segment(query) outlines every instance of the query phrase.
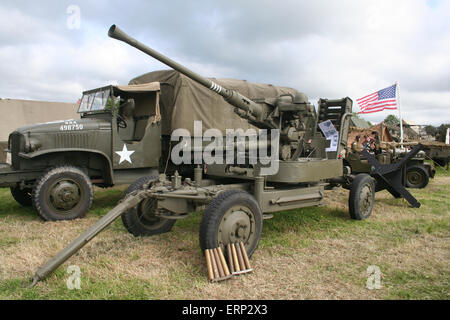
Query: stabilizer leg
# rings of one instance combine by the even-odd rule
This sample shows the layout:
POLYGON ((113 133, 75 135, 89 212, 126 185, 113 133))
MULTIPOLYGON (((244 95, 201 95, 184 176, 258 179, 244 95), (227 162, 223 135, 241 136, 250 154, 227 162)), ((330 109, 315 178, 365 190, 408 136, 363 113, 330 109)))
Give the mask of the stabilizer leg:
POLYGON ((419 208, 421 204, 419 203, 403 185, 403 171, 407 162, 411 160, 423 147, 423 144, 418 144, 398 162, 393 164, 380 164, 374 156, 370 154, 367 150, 363 150, 361 153, 368 161, 372 167, 371 174, 373 176, 379 181, 380 181, 385 185, 387 190, 395 197, 401 196, 408 201, 408 202, 412 207, 419 208))
POLYGON ((148 195, 148 190, 140 190, 140 191, 130 194, 126 197, 116 206, 103 217, 73 241, 66 247, 36 271, 32 279, 32 283, 27 287, 33 287, 37 282, 42 280, 46 277, 77 252, 91 240, 113 222, 125 211, 135 206, 148 195))

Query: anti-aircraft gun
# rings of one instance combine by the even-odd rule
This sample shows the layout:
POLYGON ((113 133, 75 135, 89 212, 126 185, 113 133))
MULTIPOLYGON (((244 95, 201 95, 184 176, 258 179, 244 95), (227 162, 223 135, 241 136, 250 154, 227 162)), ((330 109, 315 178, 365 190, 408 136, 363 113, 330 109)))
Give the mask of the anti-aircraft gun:
POLYGON ((294 96, 289 94, 284 95, 276 98, 266 99, 262 101, 252 101, 238 92, 223 87, 212 80, 201 76, 189 69, 130 37, 113 24, 108 33, 110 37, 123 41, 143 52, 149 55, 200 84, 222 96, 230 104, 235 107, 234 112, 258 128, 275 129, 279 129, 281 138, 280 145, 280 155, 282 160, 294 159, 300 157, 302 153, 304 137, 313 138, 314 134, 316 114, 314 106, 309 103, 305 94, 299 93, 294 96))
POLYGON ((243 242, 249 258, 257 247, 261 235, 263 219, 271 218, 275 212, 324 204, 324 187, 341 183, 350 183, 349 210, 352 218, 361 220, 370 217, 374 205, 375 181, 369 174, 361 174, 354 176, 344 166, 339 152, 346 143, 346 132, 352 103, 349 98, 334 100, 320 99, 318 114, 302 92, 295 95, 282 95, 276 98, 252 100, 235 91, 223 87, 211 80, 201 76, 132 38, 114 25, 109 30, 109 36, 125 42, 151 56, 220 95, 235 108, 237 114, 259 129, 271 129, 275 134, 265 142, 271 149, 270 157, 260 157, 260 161, 252 162, 250 147, 246 150, 244 163, 228 162, 196 165, 193 170, 193 179, 187 177, 183 179, 177 172, 168 177, 164 172, 157 177, 144 176, 138 179, 129 187, 123 200, 107 214, 35 272, 32 285, 43 279, 116 219, 121 216, 126 229, 135 236, 148 236, 170 231, 176 220, 189 217, 190 212, 205 209, 200 227, 199 237, 202 250, 221 247, 223 251, 228 243, 243 242), (331 151, 327 152, 330 143, 318 129, 318 120, 322 122, 330 120, 327 125, 337 138, 331 151))

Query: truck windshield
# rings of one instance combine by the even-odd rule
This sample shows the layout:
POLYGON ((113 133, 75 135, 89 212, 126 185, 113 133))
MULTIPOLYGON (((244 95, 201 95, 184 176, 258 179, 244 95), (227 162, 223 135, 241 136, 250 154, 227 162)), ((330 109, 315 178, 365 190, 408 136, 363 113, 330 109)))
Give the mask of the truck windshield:
POLYGON ((108 88, 103 90, 84 94, 81 100, 80 106, 78 112, 80 113, 92 111, 97 111, 104 110, 110 97, 110 89, 108 88))

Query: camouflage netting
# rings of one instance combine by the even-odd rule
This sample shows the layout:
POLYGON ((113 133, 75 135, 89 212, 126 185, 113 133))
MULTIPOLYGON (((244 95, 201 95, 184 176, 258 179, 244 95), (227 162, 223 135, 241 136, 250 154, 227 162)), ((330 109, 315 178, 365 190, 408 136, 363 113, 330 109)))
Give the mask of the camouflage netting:
MULTIPOLYGON (((241 128, 245 130, 252 127, 247 121, 241 118, 233 112, 234 108, 229 104, 218 94, 208 89, 180 73, 173 70, 164 70, 151 72, 132 79, 128 84, 139 84, 158 81, 161 85, 161 91, 160 104, 162 120, 162 130, 163 134, 170 134, 173 129, 180 128, 184 128, 188 130, 193 134, 193 126, 194 120, 198 120, 202 121, 203 131, 213 127, 223 132, 227 129, 241 128)), ((210 78, 225 88, 237 91, 250 99, 273 98, 286 93, 294 94, 298 91, 291 88, 275 86, 269 84, 249 83, 245 80, 225 79, 216 79, 210 78)))

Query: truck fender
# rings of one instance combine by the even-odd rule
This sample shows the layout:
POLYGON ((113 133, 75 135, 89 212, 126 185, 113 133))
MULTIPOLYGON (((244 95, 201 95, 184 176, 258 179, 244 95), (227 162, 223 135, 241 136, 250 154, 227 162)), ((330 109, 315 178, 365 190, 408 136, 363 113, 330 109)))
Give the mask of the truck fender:
POLYGON ((72 152, 85 153, 94 154, 100 156, 101 159, 105 161, 106 167, 105 173, 108 175, 105 178, 105 185, 113 185, 114 183, 113 167, 110 158, 103 152, 90 149, 78 148, 59 148, 57 149, 53 149, 43 150, 27 153, 19 152, 19 156, 25 159, 31 159, 51 154, 60 153, 72 152))

